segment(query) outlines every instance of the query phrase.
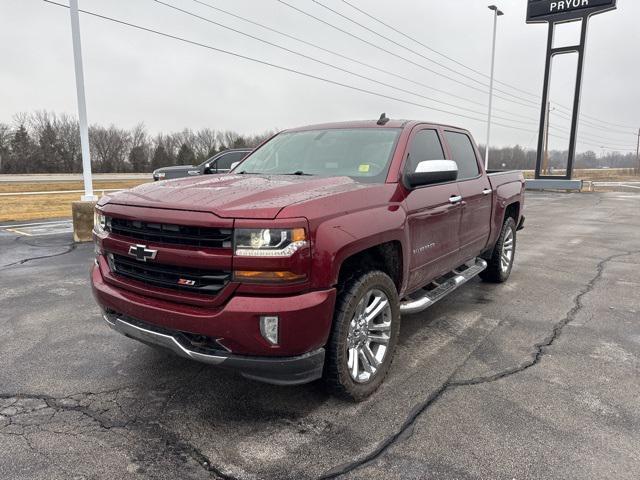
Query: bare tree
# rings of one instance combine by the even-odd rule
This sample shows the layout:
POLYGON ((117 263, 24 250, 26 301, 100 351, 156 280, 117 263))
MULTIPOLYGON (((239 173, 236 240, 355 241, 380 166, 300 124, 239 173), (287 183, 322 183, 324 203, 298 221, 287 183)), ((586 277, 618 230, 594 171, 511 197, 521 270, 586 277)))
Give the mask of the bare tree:
POLYGON ((202 162, 216 153, 218 144, 217 133, 214 129, 205 128, 200 130, 196 134, 195 145, 192 147, 195 153, 198 162, 202 162))
POLYGON ((12 132, 10 126, 4 123, 0 123, 0 172, 5 172, 5 162, 8 161, 8 157, 10 153, 10 143, 12 132))
POLYGON ((102 172, 124 172, 128 170, 127 165, 127 155, 129 151, 131 143, 131 134, 125 130, 119 129, 112 124, 108 129, 96 125, 90 127, 89 132, 90 145, 92 152, 92 157, 96 163, 96 170, 102 172))

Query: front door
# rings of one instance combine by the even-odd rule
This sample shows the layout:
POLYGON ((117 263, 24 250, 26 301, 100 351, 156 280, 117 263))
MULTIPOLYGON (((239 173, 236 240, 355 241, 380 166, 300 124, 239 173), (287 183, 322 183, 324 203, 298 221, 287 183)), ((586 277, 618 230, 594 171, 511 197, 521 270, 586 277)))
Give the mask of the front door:
MULTIPOLYGON (((461 204, 458 199, 460 193, 456 182, 431 185, 416 188, 410 191, 405 199, 410 237, 409 268, 408 293, 417 290, 443 274, 456 267, 459 254, 458 234, 461 217, 461 204)), ((420 161, 445 159, 439 133, 434 129, 417 127, 410 139, 408 157, 405 163, 405 172, 414 171, 420 161)))

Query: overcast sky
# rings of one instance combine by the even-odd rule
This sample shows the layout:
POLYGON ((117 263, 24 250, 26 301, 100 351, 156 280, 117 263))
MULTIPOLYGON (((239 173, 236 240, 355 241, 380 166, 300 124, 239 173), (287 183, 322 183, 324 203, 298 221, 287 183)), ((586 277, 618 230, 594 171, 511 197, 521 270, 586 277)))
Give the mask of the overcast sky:
MULTIPOLYGON (((213 5, 422 84, 418 84, 371 69, 212 10, 192 0, 167 0, 163 1, 336 66, 405 90, 400 91, 339 71, 178 12, 153 0, 79 0, 81 8, 360 88, 422 104, 428 108, 370 95, 81 14, 81 25, 89 122, 128 128, 143 121, 151 133, 205 127, 251 133, 328 121, 375 118, 383 111, 390 117, 446 122, 469 128, 482 144, 486 137, 487 78, 429 51, 359 13, 340 0, 317 0, 420 54, 412 53, 351 23, 310 0, 286 1, 395 54, 391 55, 307 17, 276 0, 201 0, 213 5), (426 60, 431 58, 464 75, 458 75, 426 60), (462 85, 425 70, 446 74, 468 85, 462 85), (445 105, 417 96, 413 93, 452 104, 445 105), (437 111, 435 107, 474 118, 437 111)), ((39 0, 0 0, 0 122, 11 122, 15 112, 41 110, 76 113, 75 85, 68 10, 39 0)), ((640 0, 618 0, 618 10, 591 18, 581 107, 588 123, 580 132, 581 148, 600 151, 600 145, 632 149, 636 143, 630 127, 640 128, 640 28, 640 0), (622 125, 605 129, 593 128, 602 121, 622 125)), ((497 122, 525 130, 494 126, 492 144, 535 147, 539 106, 533 106, 542 89, 547 26, 525 24, 526 0, 499 0, 505 15, 499 18, 496 78, 509 85, 497 84, 499 98, 495 102, 497 122), (533 93, 528 95, 509 86, 533 93)), ((492 19, 487 0, 349 0, 352 4, 381 19, 424 44, 480 72, 489 73, 492 19)), ((570 106, 573 98, 571 59, 564 57, 553 71, 554 131, 561 138, 568 130, 561 105, 570 106)), ((567 146, 559 137, 553 137, 551 145, 558 148, 567 146)))

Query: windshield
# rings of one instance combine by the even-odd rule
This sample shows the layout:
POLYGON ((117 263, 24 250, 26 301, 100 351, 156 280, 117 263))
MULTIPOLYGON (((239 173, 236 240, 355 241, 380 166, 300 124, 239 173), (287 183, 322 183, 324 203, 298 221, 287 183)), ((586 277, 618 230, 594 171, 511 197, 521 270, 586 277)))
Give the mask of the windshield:
POLYGON ((340 176, 348 176, 362 182, 379 183, 385 182, 390 160, 401 129, 387 129, 361 128, 359 129, 329 129, 281 133, 255 151, 235 169, 233 173, 258 174, 268 174, 313 175, 325 177, 340 176))

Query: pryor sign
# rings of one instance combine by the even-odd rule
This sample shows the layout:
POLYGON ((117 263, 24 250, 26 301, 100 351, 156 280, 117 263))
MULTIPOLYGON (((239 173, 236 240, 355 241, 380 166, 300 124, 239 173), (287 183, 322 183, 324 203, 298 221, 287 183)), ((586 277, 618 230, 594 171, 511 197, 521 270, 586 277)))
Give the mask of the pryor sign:
POLYGON ((551 21, 555 22, 560 21, 566 21, 580 18, 585 15, 589 15, 615 9, 616 7, 616 0, 528 0, 527 19, 528 23, 544 22, 551 21))

